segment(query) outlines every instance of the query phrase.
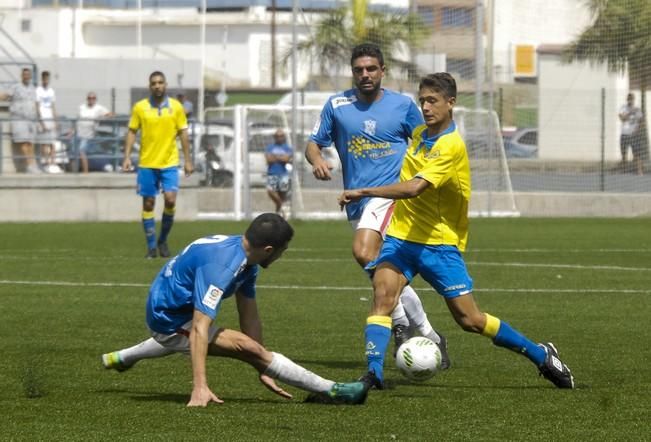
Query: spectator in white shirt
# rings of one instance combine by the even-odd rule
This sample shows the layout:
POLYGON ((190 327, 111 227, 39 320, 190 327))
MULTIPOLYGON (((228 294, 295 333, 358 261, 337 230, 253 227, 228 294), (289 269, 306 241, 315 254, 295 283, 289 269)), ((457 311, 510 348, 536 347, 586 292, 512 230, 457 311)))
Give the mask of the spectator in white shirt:
POLYGON ((37 129, 36 141, 40 146, 41 161, 46 172, 52 172, 61 171, 55 164, 55 151, 54 144, 56 140, 57 128, 57 116, 55 104, 56 100, 56 95, 54 90, 50 85, 50 71, 43 71, 41 74, 41 85, 36 88, 36 98, 38 106, 38 116, 40 120, 37 129))
POLYGON ((639 175, 643 175, 643 164, 644 144, 642 139, 640 130, 643 117, 641 110, 634 105, 635 97, 630 92, 627 96, 627 101, 620 110, 619 117, 622 122, 620 140, 620 147, 622 159, 622 169, 627 171, 627 155, 628 147, 630 146, 636 171, 639 175))
POLYGON ((86 153, 90 142, 95 136, 96 128, 98 119, 114 115, 103 106, 97 103, 97 97, 96 93, 91 91, 87 95, 87 102, 80 105, 77 124, 77 134, 82 173, 88 173, 88 161, 86 153))

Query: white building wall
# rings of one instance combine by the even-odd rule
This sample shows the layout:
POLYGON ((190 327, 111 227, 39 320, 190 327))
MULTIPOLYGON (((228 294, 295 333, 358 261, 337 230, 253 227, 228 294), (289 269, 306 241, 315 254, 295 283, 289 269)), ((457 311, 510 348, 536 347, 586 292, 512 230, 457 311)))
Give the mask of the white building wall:
MULTIPOLYGON (((151 9, 142 11, 124 10, 78 9, 63 8, 54 9, 4 10, 5 20, 2 25, 33 58, 47 58, 51 57, 105 59, 128 59, 194 61, 200 60, 201 54, 200 42, 201 16, 196 9, 151 9), (21 23, 24 18, 31 22, 31 31, 21 32, 21 23), (139 33, 141 37, 141 45, 137 46, 139 33)), ((270 13, 259 8, 252 8, 243 12, 207 13, 206 38, 206 78, 215 82, 225 81, 228 87, 270 87, 270 56, 262 51, 270 49, 270 13)), ((278 12, 276 20, 277 57, 281 57, 291 44, 291 14, 287 12, 278 12)), ((304 23, 314 22, 318 15, 303 13, 297 31, 299 39, 306 38, 308 26, 304 23)), ((288 88, 291 84, 291 69, 277 69, 277 86, 288 88)), ((298 83, 303 84, 308 80, 309 72, 307 64, 299 64, 298 83)))
POLYGON ((620 125, 618 117, 619 106, 624 103, 628 85, 627 77, 608 72, 606 66, 592 66, 588 63, 561 64, 559 53, 539 53, 539 117, 539 157, 543 159, 597 161, 601 159, 601 90, 605 87, 605 160, 614 161, 620 159, 619 146, 619 137, 620 125))
POLYGON ((508 0, 492 0, 495 8, 494 21, 494 66, 496 74, 496 82, 509 82, 513 80, 514 64, 514 47, 518 44, 532 44, 536 46, 543 44, 566 44, 573 40, 590 22, 590 14, 583 2, 571 0, 528 0, 524 1, 508 0))

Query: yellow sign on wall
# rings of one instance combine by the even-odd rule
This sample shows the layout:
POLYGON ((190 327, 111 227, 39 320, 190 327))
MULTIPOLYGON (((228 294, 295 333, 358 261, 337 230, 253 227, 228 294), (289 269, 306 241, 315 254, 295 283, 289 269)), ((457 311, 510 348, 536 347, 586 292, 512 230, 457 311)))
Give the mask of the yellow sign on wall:
POLYGON ((515 44, 515 76, 536 76, 536 49, 534 45, 520 44, 515 44))

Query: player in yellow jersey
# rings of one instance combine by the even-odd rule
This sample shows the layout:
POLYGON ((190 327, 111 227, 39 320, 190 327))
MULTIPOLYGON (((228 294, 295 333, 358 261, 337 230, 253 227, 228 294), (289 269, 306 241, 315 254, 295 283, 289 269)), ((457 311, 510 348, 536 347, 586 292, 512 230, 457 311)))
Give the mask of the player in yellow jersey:
POLYGON ((166 94, 167 83, 164 74, 158 70, 149 75, 150 97, 137 102, 133 107, 126 138, 123 165, 125 172, 132 169, 130 155, 139 130, 141 134, 140 152, 137 175, 137 193, 143 197, 142 212, 142 221, 147 243, 147 258, 155 258, 159 253, 161 257, 170 257, 170 252, 167 243, 167 237, 173 225, 177 194, 179 187, 179 175, 178 171, 179 157, 176 140, 179 136, 184 155, 184 174, 188 176, 194 171, 190 155, 186 115, 182 104, 166 94), (164 197, 164 208, 159 236, 157 240, 154 213, 156 196, 162 190, 164 197))
POLYGON ((368 373, 361 379, 378 388, 383 388, 383 363, 390 336, 391 314, 400 292, 418 273, 443 296, 454 319, 465 331, 482 334, 492 339, 494 344, 524 355, 536 365, 542 375, 560 388, 574 388, 574 379, 569 369, 560 359, 552 343, 536 344, 502 320, 479 310, 472 294, 473 283, 460 252, 465 250, 468 232, 468 206, 471 192, 470 169, 465 144, 457 130, 452 114, 456 99, 456 83, 453 77, 445 72, 425 76, 419 84, 419 101, 426 124, 414 130, 411 144, 404 158, 399 183, 380 187, 345 190, 339 199, 342 208, 350 202, 365 197, 382 197, 396 200, 396 207, 379 257, 368 266, 376 266, 373 280, 374 302, 365 330, 368 373))

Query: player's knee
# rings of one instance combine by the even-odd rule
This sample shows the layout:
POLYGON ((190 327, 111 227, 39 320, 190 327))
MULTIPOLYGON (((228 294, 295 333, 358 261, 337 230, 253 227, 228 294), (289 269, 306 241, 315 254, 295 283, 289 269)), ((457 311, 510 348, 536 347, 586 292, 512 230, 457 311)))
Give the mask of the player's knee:
POLYGON ((153 211, 155 207, 155 200, 156 199, 147 197, 143 199, 143 210, 146 211, 153 211))
POLYGON ((390 315, 397 302, 398 295, 397 290, 394 289, 385 284, 376 284, 374 287, 374 299, 373 314, 380 315, 390 315))
POLYGON ((360 244, 354 244, 352 252, 355 259, 359 265, 363 267, 376 258, 377 254, 377 250, 372 249, 366 245, 360 244))

